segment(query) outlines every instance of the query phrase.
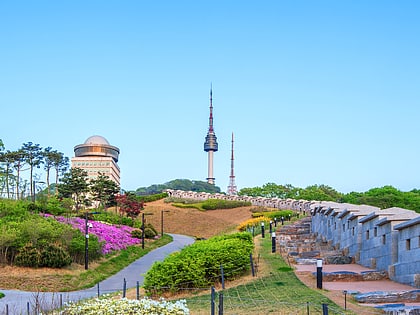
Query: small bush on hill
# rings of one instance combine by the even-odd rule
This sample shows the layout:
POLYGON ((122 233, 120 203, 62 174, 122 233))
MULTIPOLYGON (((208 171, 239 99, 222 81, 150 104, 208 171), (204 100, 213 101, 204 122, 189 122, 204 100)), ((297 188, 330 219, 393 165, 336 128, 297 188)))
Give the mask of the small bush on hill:
POLYGON ((40 256, 41 256, 40 252, 33 244, 29 243, 30 244, 25 245, 16 256, 15 259, 15 264, 18 266, 27 267, 31 267, 36 268, 40 266, 40 256))
POLYGON ((227 200, 215 199, 206 199, 202 204, 202 208, 206 210, 224 209, 228 209, 246 206, 250 206, 252 202, 238 201, 227 200))
POLYGON ((157 234, 155 230, 149 227, 145 227, 145 238, 150 239, 155 238, 153 237, 157 236, 157 234))
POLYGON ((135 238, 141 239, 142 237, 142 230, 138 229, 135 229, 131 231, 131 236, 135 238))
MULTIPOLYGON (((79 264, 83 264, 85 260, 85 236, 79 231, 75 229, 74 235, 70 242, 68 246, 68 250, 69 254, 73 261, 79 264)), ((97 236, 90 234, 89 236, 88 257, 90 262, 101 257, 101 252, 102 246, 99 242, 97 236)))
POLYGON ((15 263, 17 266, 37 268, 38 267, 42 267, 59 268, 70 265, 72 261, 69 254, 60 246, 53 244, 48 244, 44 246, 37 247, 30 243, 26 244, 16 256, 15 263))
POLYGON ((40 267, 61 268, 70 265, 72 261, 70 256, 67 251, 60 246, 55 244, 48 244, 42 248, 40 258, 40 267))
POLYGON ((147 202, 151 202, 166 198, 169 195, 165 192, 162 193, 149 195, 139 196, 137 196, 137 200, 145 203, 147 202))
POLYGON ((164 200, 165 203, 171 203, 188 204, 195 204, 199 202, 198 200, 194 199, 179 198, 175 197, 169 197, 164 200))

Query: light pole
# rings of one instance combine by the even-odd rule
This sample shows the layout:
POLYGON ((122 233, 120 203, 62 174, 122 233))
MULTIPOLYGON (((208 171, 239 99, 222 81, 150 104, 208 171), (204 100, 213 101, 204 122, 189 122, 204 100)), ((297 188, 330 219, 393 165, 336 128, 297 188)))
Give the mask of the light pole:
POLYGON ((86 212, 85 215, 85 270, 88 270, 89 248, 88 242, 89 238, 89 228, 92 228, 93 226, 92 224, 88 222, 88 215, 91 214, 97 214, 100 212, 90 212, 92 213, 86 212))
POLYGON ((161 210, 161 237, 163 237, 164 229, 164 212, 169 212, 169 210, 161 210))
POLYGON ((88 228, 88 212, 86 212, 85 215, 85 270, 88 270, 88 241, 89 237, 88 228))
POLYGON ((317 264, 317 287, 318 289, 322 289, 322 267, 323 263, 322 259, 317 259, 316 266, 317 264))

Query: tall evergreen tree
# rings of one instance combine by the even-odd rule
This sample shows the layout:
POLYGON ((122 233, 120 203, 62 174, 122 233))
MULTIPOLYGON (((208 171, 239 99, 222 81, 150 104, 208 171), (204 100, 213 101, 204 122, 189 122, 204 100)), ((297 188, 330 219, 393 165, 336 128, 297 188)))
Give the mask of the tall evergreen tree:
POLYGON ((100 205, 104 208, 110 205, 115 202, 115 195, 119 192, 119 188, 117 184, 107 176, 99 172, 98 177, 90 181, 90 191, 92 195, 93 200, 98 201, 100 205))
POLYGON ((87 196, 89 191, 88 177, 88 173, 84 170, 79 168, 71 168, 69 172, 64 174, 63 178, 61 179, 61 183, 57 185, 60 198, 61 197, 68 198, 72 198, 74 202, 77 212, 84 206, 89 205, 89 201, 87 196))
POLYGON ((53 155, 53 164, 56 173, 55 184, 56 189, 55 190, 55 194, 58 195, 58 188, 59 176, 65 173, 69 167, 69 158, 64 156, 64 154, 60 152, 57 152, 57 154, 53 155))
POLYGON ((31 195, 34 196, 35 194, 35 189, 33 181, 33 171, 35 167, 38 169, 43 162, 43 158, 42 149, 39 144, 34 144, 31 142, 27 142, 29 143, 24 143, 22 147, 22 150, 24 154, 24 161, 29 165, 30 173, 30 187, 31 195))

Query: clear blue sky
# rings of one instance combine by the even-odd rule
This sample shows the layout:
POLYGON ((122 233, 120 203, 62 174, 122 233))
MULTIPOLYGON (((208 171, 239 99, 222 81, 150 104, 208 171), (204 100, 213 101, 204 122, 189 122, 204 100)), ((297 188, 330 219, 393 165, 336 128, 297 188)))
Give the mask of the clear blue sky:
POLYGON ((261 186, 269 182, 304 187, 314 184, 326 184, 342 192, 359 191, 390 184, 404 191, 420 187, 420 58, 420 1, 414 1, 140 1, 0 1, 0 78, 1 138, 8 150, 15 150, 28 141, 58 150, 70 158, 74 156, 73 148, 92 135, 101 135, 120 149, 121 187, 127 190, 180 178, 203 180, 207 177, 207 155, 202 149, 208 126, 210 84, 213 88, 214 125, 220 148, 214 155, 214 173, 217 185, 225 192, 229 182, 231 133, 235 132, 235 175, 238 188, 261 186))

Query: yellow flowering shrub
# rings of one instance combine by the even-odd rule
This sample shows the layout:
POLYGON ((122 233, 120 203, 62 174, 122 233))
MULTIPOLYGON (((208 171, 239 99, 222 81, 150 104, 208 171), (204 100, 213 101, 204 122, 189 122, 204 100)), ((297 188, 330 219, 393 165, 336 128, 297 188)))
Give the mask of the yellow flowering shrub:
POLYGON ((269 222, 270 220, 271 219, 264 216, 259 216, 261 217, 257 217, 250 219, 249 219, 241 223, 237 228, 240 231, 246 231, 247 227, 257 226, 261 224, 261 222, 269 222))

